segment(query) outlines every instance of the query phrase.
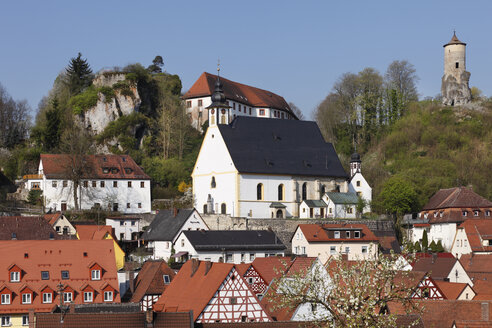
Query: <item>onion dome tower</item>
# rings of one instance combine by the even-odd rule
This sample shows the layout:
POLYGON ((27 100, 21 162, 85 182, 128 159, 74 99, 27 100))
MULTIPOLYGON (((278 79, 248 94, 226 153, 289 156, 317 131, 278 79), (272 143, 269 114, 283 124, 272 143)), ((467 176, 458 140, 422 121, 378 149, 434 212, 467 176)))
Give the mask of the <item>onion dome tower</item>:
POLYGON ((361 173, 361 162, 360 155, 356 152, 355 152, 351 155, 350 168, 350 177, 352 177, 357 173, 361 173))
POLYGON ((211 97, 212 103, 206 108, 209 112, 209 126, 214 126, 218 124, 228 124, 230 121, 230 106, 229 106, 223 91, 223 85, 220 79, 220 64, 218 64, 217 69, 217 78, 214 91, 211 97))

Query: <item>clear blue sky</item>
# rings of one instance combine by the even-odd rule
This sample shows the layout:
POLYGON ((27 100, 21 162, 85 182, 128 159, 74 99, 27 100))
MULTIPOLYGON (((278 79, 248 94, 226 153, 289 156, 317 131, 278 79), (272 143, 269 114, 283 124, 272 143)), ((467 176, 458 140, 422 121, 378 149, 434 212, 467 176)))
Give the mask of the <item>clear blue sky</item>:
POLYGON ((147 66, 157 54, 164 58, 166 72, 180 75, 185 92, 203 71, 215 72, 217 57, 221 59, 223 76, 232 80, 270 90, 295 103, 308 116, 330 91, 337 78, 345 72, 357 72, 366 67, 373 67, 383 73, 391 61, 406 59, 414 65, 420 78, 418 89, 421 97, 437 95, 440 91, 440 83, 443 72, 443 45, 449 41, 455 28, 460 40, 467 43, 467 68, 471 73, 470 85, 479 87, 485 95, 492 96, 492 41, 492 1, 413 0, 409 1, 266 1, 88 1, 29 1, 2 1, 0 8, 0 82, 16 100, 27 99, 35 113, 40 99, 49 92, 56 77, 79 51, 87 58, 94 71, 105 68, 139 62, 147 66))

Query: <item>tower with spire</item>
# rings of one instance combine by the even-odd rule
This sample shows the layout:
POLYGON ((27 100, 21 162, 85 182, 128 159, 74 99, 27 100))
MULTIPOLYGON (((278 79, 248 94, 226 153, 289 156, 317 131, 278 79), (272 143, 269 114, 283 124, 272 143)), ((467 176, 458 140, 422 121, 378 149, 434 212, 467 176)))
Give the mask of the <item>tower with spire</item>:
POLYGON ((223 91, 223 85, 220 79, 220 60, 217 66, 217 78, 215 84, 215 88, 211 98, 212 103, 207 107, 208 111, 209 126, 215 126, 218 124, 228 124, 230 121, 230 107, 226 99, 225 95, 223 91))
POLYGON ((361 157, 356 151, 351 155, 350 167, 349 192, 356 193, 360 197, 365 200, 366 204, 363 211, 364 213, 371 212, 372 189, 365 178, 363 176, 361 170, 361 157))
POLYGON ((441 92, 443 104, 448 106, 463 105, 469 103, 471 100, 471 92, 469 86, 470 73, 466 69, 466 43, 460 41, 454 32, 452 39, 448 43, 444 45, 444 74, 442 78, 442 83, 441 92))

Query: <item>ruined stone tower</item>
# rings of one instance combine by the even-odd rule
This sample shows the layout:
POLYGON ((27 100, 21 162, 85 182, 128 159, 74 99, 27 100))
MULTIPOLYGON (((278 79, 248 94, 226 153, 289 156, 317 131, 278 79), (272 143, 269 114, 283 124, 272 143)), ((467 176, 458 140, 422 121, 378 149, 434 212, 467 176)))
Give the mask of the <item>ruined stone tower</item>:
POLYGON ((441 91, 443 104, 450 106, 468 104, 471 100, 471 92, 469 86, 470 73, 466 71, 466 43, 461 42, 454 34, 450 42, 444 45, 444 74, 442 78, 442 84, 441 91))

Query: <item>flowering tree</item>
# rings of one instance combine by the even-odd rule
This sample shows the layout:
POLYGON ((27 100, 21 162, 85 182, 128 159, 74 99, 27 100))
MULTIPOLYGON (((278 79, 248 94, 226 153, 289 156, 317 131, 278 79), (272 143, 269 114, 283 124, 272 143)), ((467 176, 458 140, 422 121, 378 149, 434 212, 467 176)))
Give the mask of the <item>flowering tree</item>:
POLYGON ((323 276, 322 272, 307 274, 301 272, 297 274, 282 278, 278 283, 272 285, 272 290, 266 293, 270 304, 276 309, 288 308, 297 309, 304 305, 309 304, 313 312, 308 314, 304 319, 312 321, 321 327, 397 327, 397 316, 388 313, 388 306, 397 304, 405 309, 409 313, 421 313, 416 303, 412 302, 412 296, 417 285, 410 283, 409 271, 403 270, 407 264, 399 255, 391 254, 374 260, 358 261, 346 261, 341 258, 331 258, 326 265, 330 279, 319 279, 323 276))

